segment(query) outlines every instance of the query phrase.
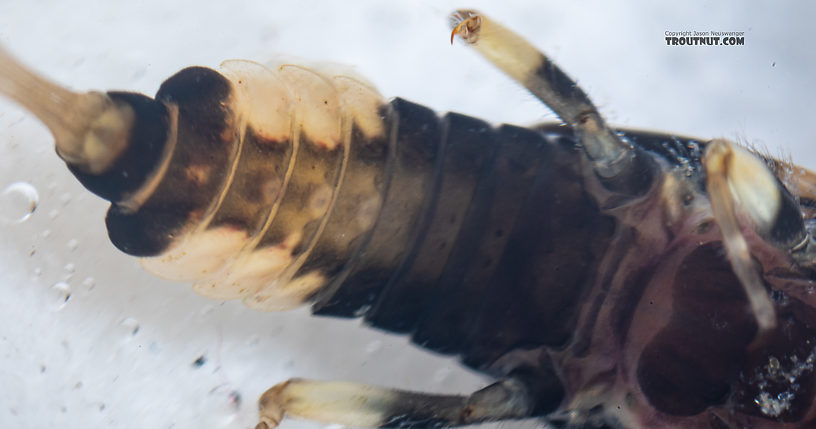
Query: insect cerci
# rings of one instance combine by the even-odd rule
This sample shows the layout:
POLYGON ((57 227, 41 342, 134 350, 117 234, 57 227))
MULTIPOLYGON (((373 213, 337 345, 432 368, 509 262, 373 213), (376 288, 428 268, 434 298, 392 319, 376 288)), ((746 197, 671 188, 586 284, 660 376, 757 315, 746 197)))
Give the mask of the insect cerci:
MULTIPOLYGON (((145 274, 134 260, 111 247, 103 227, 105 204, 77 185, 48 145, 52 140, 33 116, 4 101, 0 118, 0 223, 3 255, 0 309, 3 365, 0 422, 9 427, 75 426, 148 427, 253 427, 257 420, 256 400, 269 386, 295 376, 319 380, 338 380, 439 394, 469 394, 494 382, 462 369, 454 360, 426 355, 407 345, 407 338, 375 334, 349 323, 309 317, 304 311, 281 315, 249 311, 237 303, 203 299, 178 284, 145 274)), ((213 10, 158 3, 113 10, 98 3, 79 8, 58 5, 0 6, 2 45, 38 73, 76 90, 116 88, 153 94, 165 78, 192 64, 215 67, 226 58, 266 61, 281 53, 351 65, 386 97, 398 95, 440 111, 456 111, 498 123, 528 124, 559 119, 466 47, 446 45, 445 15, 454 5, 347 3, 342 5, 261 3, 213 10)), ((813 66, 798 22, 808 15, 802 11, 749 9, 712 11, 703 18, 691 13, 695 5, 653 7, 635 3, 612 5, 596 3, 538 6, 473 4, 530 40, 577 81, 611 126, 643 128, 766 146, 773 157, 812 167, 805 145, 815 139, 807 120, 814 93, 808 72, 813 66), (744 46, 696 47, 665 46, 665 31, 745 31, 744 46)), ((781 340, 763 355, 761 343, 742 342, 746 349, 728 352, 734 366, 746 364, 744 373, 725 377, 751 385, 767 384, 756 391, 689 387, 673 376, 684 371, 662 372, 653 365, 641 370, 642 378, 680 384, 676 389, 644 382, 640 392, 602 401, 588 394, 573 402, 570 413, 551 416, 555 421, 631 424, 635 415, 644 426, 700 424, 693 416, 730 399, 757 406, 750 423, 761 427, 779 419, 806 424, 812 420, 795 414, 814 387, 808 362, 806 309, 797 308, 789 337, 803 340, 795 347, 781 340), (645 418, 644 403, 675 419, 645 418), (784 386, 773 377, 794 378, 784 386), (601 402, 612 409, 598 410, 601 402)), ((695 223, 706 257, 684 260, 684 272, 714 272, 708 261, 725 257, 725 248, 703 246, 730 217, 727 209, 716 221, 695 223)), ((303 203, 318 219, 339 197, 316 186, 303 203)), ((705 187, 726 198, 737 181, 727 173, 705 187)), ((761 305, 744 302, 745 323, 763 324, 761 305)), ((739 427, 744 421, 715 412, 707 424, 739 427)), ((794 253, 807 247, 787 243, 788 235, 771 234, 774 244, 794 253)), ((669 363, 678 351, 652 346, 652 359, 669 363)), ((188 163, 184 178, 203 181, 211 172, 188 163)), ((714 327, 728 331, 732 308, 724 304, 714 327)), ((723 354, 714 354, 721 367, 698 370, 721 382, 723 354)), ((422 418, 405 411, 382 424, 406 423, 422 418)), ((590 260, 590 255, 558 248, 573 261, 590 260)), ((576 250, 603 235, 576 236, 576 250)), ((633 307, 631 317, 646 328, 650 319, 633 307)), ((749 222, 772 223, 758 210, 749 213, 749 222)), ((500 296, 496 303, 512 311, 514 296, 500 296)), ((764 199, 736 191, 740 204, 764 199)), ((774 272, 777 278, 806 279, 783 270, 774 272)), ((312 229, 315 238, 332 225, 326 221, 312 229)), ((607 207, 626 206, 626 199, 611 198, 607 207)), ((118 246, 139 254, 135 240, 118 246)), ((581 151, 574 149, 572 167, 579 169, 581 151)), ((352 218, 366 228, 364 209, 352 218)), ((689 337, 677 345, 700 350, 689 337)), ((360 171, 340 169, 329 180, 360 171)), ((308 425, 285 418, 281 427, 308 425)), ((70 160, 84 157, 62 150, 59 154, 70 160)), ((413 126, 418 130, 434 124, 427 119, 413 126)), ((794 294, 772 295, 778 304, 794 294)), ((549 337, 551 351, 564 348, 549 337)), ((751 273, 754 265, 742 262, 742 271, 751 273)), ((180 192, 173 197, 180 201, 193 193, 180 192)), ((470 128, 446 124, 453 132, 470 128)), ((370 398, 380 400, 387 394, 374 392, 370 398)), ((699 201, 702 194, 689 193, 690 200, 699 201)), ((144 203, 137 195, 130 209, 144 203)), ((401 331, 381 319, 380 326, 401 331)), ((371 310, 364 305, 356 310, 362 315, 371 310)), ((433 414, 431 423, 446 422, 433 414)))

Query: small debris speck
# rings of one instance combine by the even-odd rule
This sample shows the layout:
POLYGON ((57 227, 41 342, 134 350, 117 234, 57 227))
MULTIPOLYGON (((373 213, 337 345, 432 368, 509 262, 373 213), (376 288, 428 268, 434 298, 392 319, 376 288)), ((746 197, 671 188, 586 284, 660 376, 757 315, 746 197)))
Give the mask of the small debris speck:
POLYGON ((201 355, 194 360, 192 364, 193 367, 198 368, 202 367, 206 362, 207 360, 205 356, 201 355))

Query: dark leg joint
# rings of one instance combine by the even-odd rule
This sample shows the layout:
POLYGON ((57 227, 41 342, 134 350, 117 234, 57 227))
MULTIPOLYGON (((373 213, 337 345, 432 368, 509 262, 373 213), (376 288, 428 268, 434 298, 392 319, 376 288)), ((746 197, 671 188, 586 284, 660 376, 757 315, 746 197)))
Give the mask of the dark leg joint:
POLYGON ((610 163, 609 168, 617 172, 614 176, 604 177, 597 166, 595 169, 596 176, 605 189, 615 194, 630 197, 638 197, 643 195, 651 188, 655 178, 657 166, 652 158, 641 149, 633 149, 633 150, 623 154, 620 158, 610 163))

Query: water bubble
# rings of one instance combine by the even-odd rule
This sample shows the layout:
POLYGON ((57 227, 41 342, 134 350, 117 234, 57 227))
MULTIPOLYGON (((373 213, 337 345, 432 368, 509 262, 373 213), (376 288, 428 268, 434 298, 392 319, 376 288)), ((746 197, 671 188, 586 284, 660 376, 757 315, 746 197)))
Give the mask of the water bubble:
POLYGON ((778 372, 780 368, 780 364, 779 360, 775 357, 770 355, 767 367, 769 375, 774 375, 778 372))
POLYGON ((72 199, 72 195, 71 194, 66 192, 61 195, 60 194, 59 200, 63 205, 67 205, 71 200, 72 199))
POLYGON ((73 251, 77 249, 79 244, 78 240, 74 239, 72 239, 68 241, 67 246, 70 251, 73 251))
POLYGON ((140 329, 140 326, 137 320, 133 318, 125 318, 118 324, 123 327, 128 337, 136 336, 140 329))
POLYGON ((15 182, 6 187, 0 194, 0 221, 9 224, 15 224, 24 222, 31 216, 38 206, 39 198, 38 192, 34 186, 25 182, 15 182))
POLYGON ((782 413, 786 412, 790 409, 794 395, 789 392, 784 392, 780 393, 775 397, 767 392, 762 392, 753 400, 759 407, 762 413, 770 417, 779 417, 782 413))
POLYGON ((74 263, 73 263, 68 262, 63 268, 65 272, 63 276, 63 281, 68 281, 72 279, 74 275, 76 268, 74 263))
POLYGON ((70 285, 64 282, 57 282, 50 287, 50 298, 52 309, 57 312, 66 306, 71 296, 71 290, 70 285))
POLYGON ((95 287, 95 279, 92 277, 86 277, 82 282, 82 284, 86 291, 90 291, 94 289, 95 287))

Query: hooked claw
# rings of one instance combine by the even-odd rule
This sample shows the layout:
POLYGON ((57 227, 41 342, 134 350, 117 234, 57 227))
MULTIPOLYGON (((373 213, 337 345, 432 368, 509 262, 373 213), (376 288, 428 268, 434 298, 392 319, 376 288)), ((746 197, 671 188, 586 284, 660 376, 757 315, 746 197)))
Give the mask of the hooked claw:
POLYGON ((454 38, 458 35, 466 42, 471 44, 476 42, 482 22, 481 16, 478 12, 471 10, 458 10, 451 15, 451 24, 453 28, 451 34, 451 44, 453 44, 454 38))

